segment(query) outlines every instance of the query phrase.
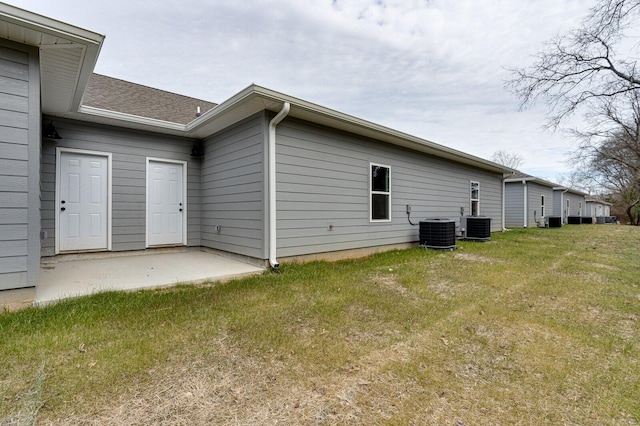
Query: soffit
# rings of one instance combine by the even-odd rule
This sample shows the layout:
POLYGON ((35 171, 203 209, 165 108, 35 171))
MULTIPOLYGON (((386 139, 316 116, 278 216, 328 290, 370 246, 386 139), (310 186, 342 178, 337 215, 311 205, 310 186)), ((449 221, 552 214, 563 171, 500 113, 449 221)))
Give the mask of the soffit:
POLYGON ((40 48, 41 96, 43 113, 55 115, 62 114, 79 107, 86 85, 95 65, 104 37, 99 34, 5 4, 0 3, 0 38, 35 47, 40 48))

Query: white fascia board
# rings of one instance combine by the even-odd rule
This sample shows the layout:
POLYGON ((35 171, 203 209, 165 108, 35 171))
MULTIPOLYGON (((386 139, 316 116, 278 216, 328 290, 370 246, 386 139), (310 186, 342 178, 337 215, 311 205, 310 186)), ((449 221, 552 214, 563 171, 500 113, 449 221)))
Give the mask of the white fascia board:
POLYGON ((187 132, 196 133, 199 138, 204 136, 197 131, 206 127, 207 123, 243 104, 252 101, 256 101, 256 107, 252 110, 266 109, 276 112, 280 110, 285 102, 289 102, 291 106, 290 116, 325 125, 410 149, 431 154, 440 157, 501 173, 510 173, 514 170, 481 158, 453 149, 353 116, 269 89, 253 84, 196 119, 187 125, 187 132))
POLYGON ((172 132, 186 133, 186 126, 182 124, 165 121, 129 114, 92 107, 83 105, 79 108, 78 113, 96 117, 97 118, 105 119, 105 121, 113 121, 121 123, 135 124, 142 128, 148 127, 148 130, 168 130, 172 132))
POLYGON ((590 195, 581 191, 566 187, 562 186, 556 186, 552 188, 554 189, 552 190, 559 190, 564 191, 575 194, 577 195, 586 197, 590 195))
POLYGON ((525 181, 533 181, 537 180, 533 177, 520 177, 518 178, 508 178, 504 180, 506 183, 510 183, 514 182, 519 183, 525 181))
POLYGON ((526 181, 527 182, 531 182, 536 183, 543 186, 546 186, 555 190, 557 188, 556 184, 531 176, 527 177, 511 178, 504 179, 506 183, 518 182, 518 183, 526 181))
POLYGON ((323 116, 334 122, 343 123, 343 130, 370 137, 404 147, 460 162, 499 172, 513 172, 514 170, 481 158, 402 132, 347 114, 309 102, 295 98, 258 86, 254 86, 258 92, 270 97, 291 103, 292 109, 291 116, 296 116, 296 110, 301 109, 315 115, 323 116))
POLYGON ((22 27, 53 36, 63 38, 71 42, 85 45, 92 44, 96 44, 100 45, 104 40, 105 36, 101 34, 38 14, 13 6, 4 3, 0 3, 0 19, 22 27))

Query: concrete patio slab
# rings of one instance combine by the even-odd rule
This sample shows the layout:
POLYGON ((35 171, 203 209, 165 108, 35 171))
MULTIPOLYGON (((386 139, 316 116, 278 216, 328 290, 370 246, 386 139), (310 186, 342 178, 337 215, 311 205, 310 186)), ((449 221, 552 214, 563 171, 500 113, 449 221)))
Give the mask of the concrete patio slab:
POLYGON ((226 280, 246 275, 262 273, 265 268, 249 264, 213 253, 201 251, 188 251, 153 254, 134 254, 123 256, 58 261, 41 264, 39 284, 36 289, 35 304, 46 304, 67 298, 88 295, 98 292, 112 290, 130 291, 134 290, 165 287, 183 283, 195 284, 210 281, 226 280))

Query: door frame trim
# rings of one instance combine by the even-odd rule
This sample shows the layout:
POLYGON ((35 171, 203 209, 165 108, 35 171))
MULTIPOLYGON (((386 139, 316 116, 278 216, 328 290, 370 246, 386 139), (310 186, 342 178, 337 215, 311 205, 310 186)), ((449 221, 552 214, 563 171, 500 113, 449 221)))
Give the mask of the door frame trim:
POLYGON ((61 155, 65 153, 82 154, 103 157, 107 157, 107 247, 107 251, 112 251, 112 153, 71 148, 60 147, 56 147, 56 175, 55 198, 54 212, 55 226, 55 255, 60 254, 60 216, 58 206, 60 206, 61 164, 61 155))
POLYGON ((149 217, 150 192, 149 189, 149 166, 150 162, 157 162, 175 164, 179 164, 183 166, 182 181, 183 206, 182 229, 182 240, 181 244, 185 246, 187 245, 187 215, 188 211, 187 194, 187 167, 188 163, 187 161, 153 157, 146 157, 145 175, 145 190, 146 194, 145 209, 145 248, 155 247, 149 245, 149 237, 148 233, 150 228, 149 217))

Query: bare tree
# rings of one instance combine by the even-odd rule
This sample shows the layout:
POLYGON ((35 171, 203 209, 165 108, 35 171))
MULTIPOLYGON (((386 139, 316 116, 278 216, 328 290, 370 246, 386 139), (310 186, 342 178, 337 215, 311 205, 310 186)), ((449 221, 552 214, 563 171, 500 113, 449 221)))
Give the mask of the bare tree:
POLYGON ((594 124, 593 129, 586 131, 575 131, 582 141, 579 148, 574 154, 574 159, 578 165, 579 175, 582 181, 591 183, 606 191, 626 213, 631 223, 640 224, 635 208, 640 204, 640 91, 628 92, 615 103, 610 102, 604 103, 588 115, 594 124))
POLYGON ((494 162, 513 169, 517 169, 523 164, 524 160, 522 156, 518 154, 512 154, 507 152, 503 150, 498 150, 492 154, 490 160, 494 162))
POLYGON ((579 28, 551 40, 529 68, 512 70, 514 78, 507 84, 521 100, 521 106, 525 107, 540 101, 546 101, 551 111, 549 126, 557 127, 570 115, 581 111, 584 115, 587 128, 574 130, 581 142, 572 159, 577 166, 571 178, 580 180, 583 187, 598 188, 607 192, 621 202, 631 222, 638 223, 635 207, 640 205, 640 70, 637 65, 640 43, 630 40, 630 28, 640 18, 640 0, 601 0, 591 10, 579 28), (626 57, 620 55, 617 50, 625 45, 632 46, 626 57))
POLYGON ((515 77, 507 84, 521 100, 523 108, 543 99, 548 103, 553 114, 549 125, 558 126, 563 120, 581 107, 589 108, 602 102, 611 102, 621 95, 640 89, 640 71, 636 66, 636 61, 619 58, 615 49, 625 37, 625 31, 640 14, 640 0, 601 0, 590 12, 581 27, 567 34, 555 37, 537 57, 535 62, 531 67, 511 70, 515 77))

